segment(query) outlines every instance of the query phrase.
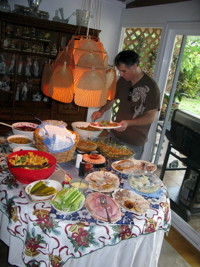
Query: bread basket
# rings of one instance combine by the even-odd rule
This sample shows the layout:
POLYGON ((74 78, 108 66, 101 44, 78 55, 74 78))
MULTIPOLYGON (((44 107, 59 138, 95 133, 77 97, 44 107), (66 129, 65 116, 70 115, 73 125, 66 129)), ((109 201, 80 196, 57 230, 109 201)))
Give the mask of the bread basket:
MULTIPOLYGON (((67 162, 73 159, 73 156, 76 149, 77 144, 79 140, 79 137, 77 133, 75 132, 69 131, 76 135, 76 137, 74 141, 74 145, 68 150, 61 152, 57 153, 53 153, 49 152, 48 148, 44 143, 44 138, 39 135, 39 129, 36 129, 34 132, 34 136, 35 146, 38 150, 50 153, 51 154, 55 157, 58 163, 62 163, 67 162)), ((56 126, 63 125, 63 124, 62 120, 59 124, 59 121, 49 120, 48 121, 44 121, 49 123, 52 125, 56 126)))

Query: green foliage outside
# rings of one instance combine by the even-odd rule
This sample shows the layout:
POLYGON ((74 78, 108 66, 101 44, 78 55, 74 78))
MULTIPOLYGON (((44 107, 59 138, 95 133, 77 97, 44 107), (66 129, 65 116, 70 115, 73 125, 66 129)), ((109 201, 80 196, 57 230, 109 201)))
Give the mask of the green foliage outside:
POLYGON ((200 96, 196 97, 195 99, 183 97, 180 103, 179 108, 185 110, 192 112, 192 113, 197 115, 200 116, 200 96))
POLYGON ((187 38, 185 47, 182 59, 182 62, 179 77, 177 85, 177 91, 180 93, 185 93, 190 98, 195 98, 200 95, 200 37, 198 36, 188 36, 187 38))

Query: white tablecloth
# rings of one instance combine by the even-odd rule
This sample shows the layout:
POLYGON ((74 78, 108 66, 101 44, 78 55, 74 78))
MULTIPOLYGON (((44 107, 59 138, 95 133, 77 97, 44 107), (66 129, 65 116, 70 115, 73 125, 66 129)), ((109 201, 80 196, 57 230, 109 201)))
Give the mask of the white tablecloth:
MULTIPOLYGON (((10 175, 4 158, 0 156, 0 239, 4 241, 9 247, 9 263, 20 267, 27 266, 54 267, 119 267, 123 266, 128 267, 156 267, 159 257, 163 239, 165 232, 169 230, 171 219, 169 200, 166 188, 162 184, 162 192, 158 199, 152 199, 151 207, 145 214, 126 213, 120 221, 112 224, 104 223, 94 220, 84 207, 80 211, 65 218, 60 218, 51 210, 51 206, 49 202, 31 202, 24 192, 24 185, 19 183, 10 175)), ((66 168, 72 169, 69 162, 66 168)))
MULTIPOLYGON (((156 267, 158 262, 163 240, 165 232, 160 230, 153 233, 126 240, 125 240, 114 246, 108 246, 94 252, 90 254, 77 259, 70 258, 62 267, 123 267, 156 267)), ((21 255, 24 248, 23 242, 19 239, 13 236, 7 231, 8 219, 6 215, 0 212, 0 238, 5 244, 9 246, 9 252, 8 259, 9 263, 21 267, 25 267, 28 265, 24 265, 21 255)), ((40 267, 51 267, 45 263, 41 263, 40 267)))

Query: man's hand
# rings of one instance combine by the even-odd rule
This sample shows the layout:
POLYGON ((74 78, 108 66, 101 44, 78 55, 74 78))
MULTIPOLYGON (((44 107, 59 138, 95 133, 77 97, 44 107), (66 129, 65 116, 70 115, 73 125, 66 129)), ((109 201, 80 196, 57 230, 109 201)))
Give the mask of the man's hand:
POLYGON ((128 126, 128 124, 126 120, 122 120, 120 123, 120 126, 122 127, 114 129, 115 130, 121 132, 125 131, 128 126))
POLYGON ((93 112, 93 114, 91 116, 92 121, 94 121, 102 117, 103 113, 102 115, 102 112, 98 111, 97 111, 93 112))

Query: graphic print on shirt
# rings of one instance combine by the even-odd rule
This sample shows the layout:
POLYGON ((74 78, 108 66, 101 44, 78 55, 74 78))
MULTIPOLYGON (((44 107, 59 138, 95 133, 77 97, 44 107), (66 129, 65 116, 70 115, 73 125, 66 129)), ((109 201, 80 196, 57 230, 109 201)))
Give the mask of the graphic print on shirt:
POLYGON ((145 108, 144 104, 146 100, 147 95, 150 90, 148 86, 143 86, 145 87, 137 87, 133 89, 132 96, 132 101, 136 103, 137 101, 138 103, 139 104, 135 106, 134 111, 133 119, 144 113, 145 108))

